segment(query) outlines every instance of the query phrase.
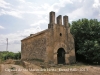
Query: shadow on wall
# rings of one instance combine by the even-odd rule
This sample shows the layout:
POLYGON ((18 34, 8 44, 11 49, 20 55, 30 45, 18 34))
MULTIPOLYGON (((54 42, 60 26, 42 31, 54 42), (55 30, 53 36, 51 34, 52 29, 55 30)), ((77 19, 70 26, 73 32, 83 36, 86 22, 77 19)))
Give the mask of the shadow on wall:
POLYGON ((68 59, 70 64, 76 63, 75 62, 75 56, 70 56, 68 59))

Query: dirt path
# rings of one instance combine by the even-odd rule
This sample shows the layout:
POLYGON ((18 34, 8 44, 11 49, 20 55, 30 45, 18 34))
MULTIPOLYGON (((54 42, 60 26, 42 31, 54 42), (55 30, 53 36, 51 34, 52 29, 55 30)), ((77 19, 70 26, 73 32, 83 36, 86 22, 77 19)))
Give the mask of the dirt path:
MULTIPOLYGON (((33 71, 29 72, 29 69, 26 69, 21 66, 16 65, 12 64, 1 64, 1 74, 0 75, 100 75, 100 66, 74 66, 68 67, 68 66, 54 67, 50 68, 50 70, 53 69, 57 70, 55 71, 33 71)), ((36 69, 35 64, 33 69, 36 69)))
POLYGON ((13 64, 1 64, 1 74, 0 75, 34 75, 28 71, 25 71, 25 68, 22 67, 17 65, 13 65, 13 64), (20 71, 22 69, 22 71, 20 71), (20 70, 19 70, 20 69, 20 70), (18 71, 19 70, 19 71, 18 71))

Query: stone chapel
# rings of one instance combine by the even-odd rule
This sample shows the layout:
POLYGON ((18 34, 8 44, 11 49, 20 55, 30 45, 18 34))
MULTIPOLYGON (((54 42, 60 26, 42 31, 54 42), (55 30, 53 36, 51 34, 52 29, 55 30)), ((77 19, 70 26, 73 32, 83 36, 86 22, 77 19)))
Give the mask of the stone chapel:
POLYGON ((47 63, 60 64, 66 64, 75 63, 76 60, 75 55, 74 39, 71 33, 70 32, 70 28, 68 22, 68 16, 63 16, 63 21, 62 20, 62 15, 59 15, 56 19, 56 24, 55 21, 55 12, 51 11, 49 15, 49 20, 48 29, 45 30, 37 33, 35 34, 29 34, 31 35, 21 40, 21 60, 23 60, 30 59, 28 60, 37 59, 42 60, 47 63), (63 22, 63 24, 61 23, 63 22))

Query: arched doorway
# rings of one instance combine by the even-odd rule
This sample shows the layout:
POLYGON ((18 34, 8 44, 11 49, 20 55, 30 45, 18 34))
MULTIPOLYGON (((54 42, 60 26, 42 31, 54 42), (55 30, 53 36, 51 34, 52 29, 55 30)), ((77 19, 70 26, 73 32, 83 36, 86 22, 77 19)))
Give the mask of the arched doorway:
POLYGON ((57 60, 58 64, 65 64, 65 50, 63 48, 59 48, 57 52, 57 60))

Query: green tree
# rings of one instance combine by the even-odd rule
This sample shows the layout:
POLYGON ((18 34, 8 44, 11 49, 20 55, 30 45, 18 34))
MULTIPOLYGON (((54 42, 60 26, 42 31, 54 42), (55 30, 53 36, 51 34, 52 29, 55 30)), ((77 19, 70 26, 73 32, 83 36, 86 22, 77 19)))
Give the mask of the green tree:
POLYGON ((21 52, 17 52, 19 53, 15 53, 14 59, 21 59, 21 52))
POLYGON ((98 62, 100 65, 100 37, 99 39, 100 35, 100 22, 96 19, 89 19, 91 20, 85 19, 80 19, 77 21, 73 21, 71 25, 71 33, 73 34, 75 42, 75 46, 76 58, 77 61, 83 61, 91 63, 98 62))

